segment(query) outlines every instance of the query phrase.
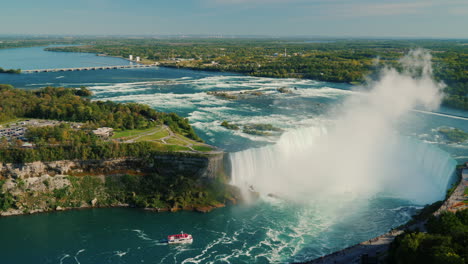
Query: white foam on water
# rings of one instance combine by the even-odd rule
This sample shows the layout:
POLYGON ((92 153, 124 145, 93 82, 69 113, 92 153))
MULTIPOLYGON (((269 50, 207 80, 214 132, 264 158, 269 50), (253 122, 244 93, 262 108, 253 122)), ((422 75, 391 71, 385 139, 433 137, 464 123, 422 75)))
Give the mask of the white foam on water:
POLYGON ((100 98, 100 100, 104 100, 108 99, 117 102, 125 102, 129 101, 143 103, 155 108, 161 111, 166 109, 170 110, 177 109, 194 109, 200 105, 209 106, 222 106, 226 104, 225 100, 220 100, 208 95, 205 93, 185 94, 163 93, 156 93, 154 94, 137 94, 117 96, 113 96, 109 98, 100 98))
POLYGON ((122 257, 126 255, 130 252, 130 248, 129 247, 126 251, 122 251, 118 250, 114 252, 115 256, 122 257))
POLYGON ((149 237, 144 231, 136 229, 133 230, 131 230, 131 231, 135 232, 140 239, 148 241, 155 241, 149 237))
POLYGON ((249 90, 253 89, 274 90, 283 87, 287 87, 292 88, 296 86, 305 85, 309 85, 311 86, 320 84, 320 82, 311 80, 288 78, 290 79, 280 79, 260 77, 242 76, 211 76, 185 83, 192 85, 197 89, 203 90, 220 89, 243 89, 248 88, 249 90))
POLYGON ((85 249, 83 249, 79 250, 75 255, 74 258, 77 264, 81 264, 78 259, 78 255, 85 251, 85 249))
POLYGON ((66 254, 64 254, 63 257, 60 258, 60 264, 63 264, 63 260, 65 260, 67 258, 72 257, 70 255, 66 254))
POLYGON ((315 88, 299 89, 295 90, 291 90, 292 93, 300 95, 302 97, 308 97, 310 98, 319 97, 336 98, 337 96, 358 94, 358 92, 350 90, 339 89, 335 88, 328 87, 324 86, 326 87, 315 88))

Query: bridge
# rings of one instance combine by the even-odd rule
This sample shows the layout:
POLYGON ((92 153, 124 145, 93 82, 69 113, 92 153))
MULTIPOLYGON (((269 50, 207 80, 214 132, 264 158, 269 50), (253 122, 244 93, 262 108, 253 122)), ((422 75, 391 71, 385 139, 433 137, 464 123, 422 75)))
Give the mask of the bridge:
POLYGON ((158 65, 156 62, 155 64, 147 65, 140 64, 132 65, 109 66, 101 66, 89 67, 69 68, 64 68, 44 69, 24 70, 20 71, 23 73, 30 73, 51 72, 56 72, 77 71, 82 71, 103 70, 117 69, 136 68, 146 68, 153 67, 158 65))

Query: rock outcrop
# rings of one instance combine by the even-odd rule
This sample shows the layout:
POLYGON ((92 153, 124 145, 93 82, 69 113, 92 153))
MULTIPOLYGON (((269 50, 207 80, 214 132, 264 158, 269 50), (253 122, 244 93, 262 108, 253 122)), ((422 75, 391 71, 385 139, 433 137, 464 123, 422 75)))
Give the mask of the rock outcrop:
POLYGON ((225 153, 203 154, 175 153, 173 154, 158 154, 145 159, 125 158, 102 160, 66 160, 46 162, 34 162, 22 164, 0 163, 0 215, 4 216, 51 211, 59 211, 75 208, 123 206, 148 207, 149 210, 164 211, 192 210, 202 212, 206 212, 237 199, 236 190, 231 187, 217 187, 225 190, 226 195, 219 195, 220 191, 215 191, 219 197, 213 199, 213 185, 227 181, 225 171, 225 153), (185 180, 186 193, 179 193, 178 199, 171 196, 162 197, 163 193, 167 193, 167 188, 175 188, 180 190, 176 183, 185 180), (192 182, 190 186, 186 186, 186 182, 192 182), (170 183, 167 187, 161 183, 170 183), (149 185, 156 189, 148 189, 149 185), (186 198, 187 192, 190 197, 186 198))
POLYGON ((4 178, 20 178, 22 179, 47 175, 51 176, 58 175, 89 174, 95 175, 124 174, 127 172, 137 173, 146 172, 155 172, 164 175, 187 175, 214 179, 224 174, 224 153, 209 154, 203 155, 192 155, 186 152, 182 155, 176 153, 174 154, 156 155, 149 159, 122 158, 103 160, 67 160, 44 162, 39 161, 35 162, 21 164, 5 163, 0 163, 0 176, 4 178))

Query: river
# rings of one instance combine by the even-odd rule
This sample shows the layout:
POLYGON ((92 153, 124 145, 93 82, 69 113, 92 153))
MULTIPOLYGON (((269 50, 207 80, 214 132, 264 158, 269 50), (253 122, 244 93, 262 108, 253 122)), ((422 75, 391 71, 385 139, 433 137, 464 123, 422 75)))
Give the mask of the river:
MULTIPOLYGON (((0 248, 2 263, 261 263, 303 261, 317 257, 368 239, 406 222, 415 211, 423 205, 443 198, 454 164, 468 159, 468 144, 464 143, 449 143, 437 130, 441 127, 454 127, 468 131, 468 121, 450 115, 468 117, 467 112, 441 108, 436 111, 447 115, 413 111, 404 114, 395 126, 400 138, 398 145, 392 145, 390 138, 381 140, 378 144, 396 146, 382 149, 388 153, 388 166, 372 170, 378 177, 384 171, 393 173, 392 164, 405 164, 404 176, 375 178, 383 179, 372 193, 362 187, 370 179, 336 178, 334 182, 322 186, 359 186, 359 192, 348 189, 339 188, 325 194, 312 188, 318 181, 313 170, 296 164, 298 159, 289 163, 282 162, 282 154, 315 147, 316 141, 331 130, 340 107, 349 97, 358 97, 362 94, 349 85, 308 80, 259 78, 227 73, 206 72, 158 67, 150 68, 71 72, 36 73, 16 75, 0 74, 0 83, 8 83, 22 89, 33 89, 49 85, 70 87, 87 86, 94 92, 93 99, 144 103, 161 111, 174 112, 188 118, 200 136, 206 141, 231 153, 237 183, 265 178, 275 164, 280 164, 279 177, 286 177, 290 174, 306 174, 313 179, 308 190, 299 193, 303 201, 286 201, 264 196, 256 202, 219 209, 207 214, 189 212, 167 213, 155 213, 134 209, 95 209, 0 218, 0 248), (273 133, 268 136, 251 135, 238 130, 227 130, 219 124, 224 120, 240 125, 266 123, 282 129, 284 133, 273 133), (193 245, 177 246, 162 245, 157 242, 167 235, 183 231, 194 235, 193 245), (262 94, 246 95, 240 100, 228 100, 208 94, 209 91, 256 91, 262 94), (415 185, 421 189, 413 195, 406 195, 415 185), (278 88, 288 88, 292 93, 279 93, 278 88)), ((78 67, 102 65, 125 65, 130 62, 122 59, 96 56, 91 54, 46 52, 42 47, 0 50, 0 67, 30 69, 62 67, 78 67)), ((336 157, 334 165, 321 173, 346 175, 350 169, 345 160, 353 160, 353 152, 343 150, 336 157)), ((356 128, 365 131, 369 129, 364 125, 356 128)), ((301 163, 313 162, 304 158, 301 163)))

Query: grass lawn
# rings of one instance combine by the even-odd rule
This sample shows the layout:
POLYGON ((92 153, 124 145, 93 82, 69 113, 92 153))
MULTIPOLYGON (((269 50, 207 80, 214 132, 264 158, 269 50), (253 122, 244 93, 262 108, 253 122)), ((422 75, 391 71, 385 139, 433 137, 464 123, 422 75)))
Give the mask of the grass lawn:
POLYGON ((165 139, 166 145, 161 142, 156 142, 156 140, 170 136, 170 132, 166 129, 161 126, 159 127, 152 128, 146 129, 140 129, 120 131, 115 131, 113 137, 111 138, 116 139, 133 140, 137 142, 146 141, 152 141, 158 150, 167 152, 188 151, 193 151, 188 146, 189 144, 193 144, 193 150, 203 152, 213 151, 213 148, 207 146, 178 134, 171 137, 165 139))
POLYGON ((114 135, 111 137, 114 139, 125 137, 133 137, 156 130, 157 130, 161 127, 152 127, 154 128, 142 129, 127 130, 121 131, 114 131, 114 135))
POLYGON ((184 145, 184 146, 188 144, 189 143, 176 137, 172 137, 164 141, 168 142, 166 143, 169 144, 180 145, 184 145))
POLYGON ((167 152, 184 151, 190 151, 190 149, 188 147, 176 145, 169 145, 156 142, 154 142, 154 146, 158 149, 156 150, 167 152))
POLYGON ((195 145, 191 147, 193 148, 193 149, 197 151, 206 152, 211 151, 214 149, 208 146, 202 145, 195 145))
POLYGON ((157 140, 163 138, 167 136, 169 136, 169 132, 165 129, 164 129, 160 131, 150 135, 143 136, 137 139, 136 141, 148 141, 157 140))

